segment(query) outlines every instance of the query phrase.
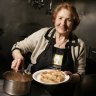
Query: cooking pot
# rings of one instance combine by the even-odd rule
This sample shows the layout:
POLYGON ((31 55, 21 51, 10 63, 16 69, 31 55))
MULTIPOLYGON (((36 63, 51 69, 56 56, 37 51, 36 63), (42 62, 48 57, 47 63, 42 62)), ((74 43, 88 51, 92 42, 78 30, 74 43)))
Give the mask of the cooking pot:
POLYGON ((8 71, 3 74, 4 80, 3 88, 5 93, 9 94, 10 95, 25 95, 29 93, 30 91, 31 83, 32 79, 32 75, 30 74, 25 73, 21 71, 16 72, 14 71, 8 71))

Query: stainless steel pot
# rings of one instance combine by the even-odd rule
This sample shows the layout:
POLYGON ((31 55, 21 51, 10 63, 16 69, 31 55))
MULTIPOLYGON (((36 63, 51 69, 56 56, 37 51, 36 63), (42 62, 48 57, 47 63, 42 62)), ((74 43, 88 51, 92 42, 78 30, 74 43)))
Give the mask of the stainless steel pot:
POLYGON ((9 94, 10 95, 25 95, 29 93, 31 85, 32 77, 31 75, 24 73, 23 73, 20 71, 17 72, 13 71, 8 71, 3 74, 4 80, 3 88, 5 93, 9 94))

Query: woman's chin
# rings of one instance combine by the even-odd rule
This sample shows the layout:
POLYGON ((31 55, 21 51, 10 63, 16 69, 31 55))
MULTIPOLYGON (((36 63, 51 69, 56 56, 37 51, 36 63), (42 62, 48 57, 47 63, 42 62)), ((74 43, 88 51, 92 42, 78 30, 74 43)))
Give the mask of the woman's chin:
POLYGON ((59 31, 59 35, 60 34, 66 35, 67 33, 67 31, 59 31))

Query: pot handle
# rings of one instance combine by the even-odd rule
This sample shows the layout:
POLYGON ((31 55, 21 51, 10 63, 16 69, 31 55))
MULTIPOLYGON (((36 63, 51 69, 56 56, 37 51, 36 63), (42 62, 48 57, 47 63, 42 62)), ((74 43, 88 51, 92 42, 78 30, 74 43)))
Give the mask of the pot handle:
POLYGON ((30 62, 25 70, 26 72, 30 72, 31 74, 31 67, 34 65, 31 63, 30 62))

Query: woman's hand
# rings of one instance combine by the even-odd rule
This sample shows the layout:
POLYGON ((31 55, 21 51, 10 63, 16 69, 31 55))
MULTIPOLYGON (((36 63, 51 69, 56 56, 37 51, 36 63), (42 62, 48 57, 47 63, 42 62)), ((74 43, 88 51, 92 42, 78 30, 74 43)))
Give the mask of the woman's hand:
POLYGON ((15 59, 13 60, 11 65, 11 69, 15 70, 17 72, 20 66, 20 65, 24 63, 24 59, 18 58, 20 59, 15 59))
POLYGON ((73 74, 72 72, 68 71, 64 71, 65 73, 66 74, 70 76, 70 80, 69 81, 74 83, 75 82, 79 82, 80 80, 80 75, 77 73, 73 74))
POLYGON ((66 74, 70 76, 70 80, 72 80, 73 76, 72 72, 68 71, 64 71, 65 73, 66 74))
POLYGON ((24 64, 24 58, 21 53, 20 50, 16 49, 12 52, 12 55, 14 59, 12 62, 11 67, 11 69, 15 70, 17 72, 21 64, 24 64))

